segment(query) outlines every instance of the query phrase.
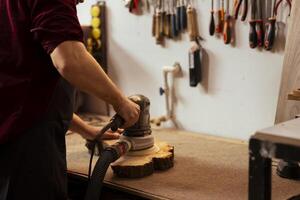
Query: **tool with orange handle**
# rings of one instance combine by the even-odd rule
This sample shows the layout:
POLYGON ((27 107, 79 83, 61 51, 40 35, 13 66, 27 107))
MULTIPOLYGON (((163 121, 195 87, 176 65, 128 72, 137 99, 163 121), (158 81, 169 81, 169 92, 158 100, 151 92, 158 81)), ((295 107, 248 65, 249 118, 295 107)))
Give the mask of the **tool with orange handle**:
POLYGON ((224 12, 224 0, 217 0, 218 4, 218 9, 216 15, 217 13, 217 18, 216 16, 217 21, 216 26, 216 33, 221 33, 223 32, 224 16, 225 15, 224 12))
POLYGON ((216 27, 215 27, 214 12, 214 0, 211 0, 211 15, 209 28, 209 32, 211 36, 213 36, 215 32, 216 27))
POLYGON ((232 33, 231 21, 231 17, 229 9, 230 9, 229 0, 227 0, 226 3, 226 16, 224 24, 223 35, 224 42, 225 44, 229 44, 231 43, 232 33))

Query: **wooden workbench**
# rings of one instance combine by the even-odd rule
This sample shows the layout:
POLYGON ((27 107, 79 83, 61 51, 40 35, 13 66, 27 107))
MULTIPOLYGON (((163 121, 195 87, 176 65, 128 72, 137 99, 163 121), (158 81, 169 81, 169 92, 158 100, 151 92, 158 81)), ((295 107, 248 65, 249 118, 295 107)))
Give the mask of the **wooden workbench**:
MULTIPOLYGON (((162 129, 153 130, 156 139, 165 141, 175 146, 175 164, 174 168, 164 172, 155 173, 151 176, 140 179, 122 179, 114 176, 111 169, 107 172, 105 179, 107 186, 116 188, 120 190, 140 196, 152 199, 205 200, 238 200, 247 199, 248 189, 248 144, 244 142, 203 135, 181 131, 162 129)), ((88 169, 89 154, 84 146, 85 141, 79 136, 75 134, 67 136, 67 150, 68 170, 86 177, 88 169)), ((300 183, 279 178, 273 171, 273 199, 283 200, 295 194, 300 193, 300 183)), ((276 165, 276 161, 272 164, 276 165)))

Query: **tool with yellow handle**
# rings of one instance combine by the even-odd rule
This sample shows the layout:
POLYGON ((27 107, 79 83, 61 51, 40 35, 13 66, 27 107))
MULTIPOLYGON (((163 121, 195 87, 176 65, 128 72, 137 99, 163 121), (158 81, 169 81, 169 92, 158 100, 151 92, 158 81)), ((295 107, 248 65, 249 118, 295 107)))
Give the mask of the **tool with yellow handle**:
POLYGON ((191 4, 189 6, 188 4, 187 11, 187 16, 188 26, 188 30, 189 36, 191 41, 195 41, 199 36, 198 32, 197 19, 196 12, 194 8, 193 8, 191 4))

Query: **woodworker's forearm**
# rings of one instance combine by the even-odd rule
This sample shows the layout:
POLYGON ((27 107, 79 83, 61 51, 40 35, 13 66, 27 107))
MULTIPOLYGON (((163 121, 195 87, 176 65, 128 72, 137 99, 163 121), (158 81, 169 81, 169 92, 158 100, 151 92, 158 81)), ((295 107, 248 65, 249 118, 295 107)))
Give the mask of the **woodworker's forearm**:
POLYGON ((86 50, 84 46, 81 42, 72 41, 68 41, 59 45, 59 48, 56 48, 51 55, 54 65, 62 76, 72 84, 79 89, 95 96, 111 104, 118 110, 115 106, 119 106, 124 97, 120 91, 108 77, 96 61, 86 50))

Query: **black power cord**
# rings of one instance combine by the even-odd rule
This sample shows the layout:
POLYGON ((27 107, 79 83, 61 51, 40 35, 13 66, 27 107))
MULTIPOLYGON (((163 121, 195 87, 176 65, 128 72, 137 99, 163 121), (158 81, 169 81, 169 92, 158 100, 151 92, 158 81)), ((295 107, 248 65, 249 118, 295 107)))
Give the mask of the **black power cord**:
POLYGON ((95 151, 96 145, 99 141, 101 142, 102 135, 107 131, 110 129, 113 131, 117 131, 124 123, 124 121, 119 115, 115 115, 99 132, 93 141, 90 142, 92 143, 91 154, 89 164, 88 176, 89 184, 88 188, 86 193, 85 200, 98 200, 100 196, 102 187, 103 180, 105 176, 107 170, 110 164, 111 163, 118 159, 120 156, 116 148, 109 147, 105 149, 104 149, 96 163, 92 174, 92 166, 93 158, 95 151))

